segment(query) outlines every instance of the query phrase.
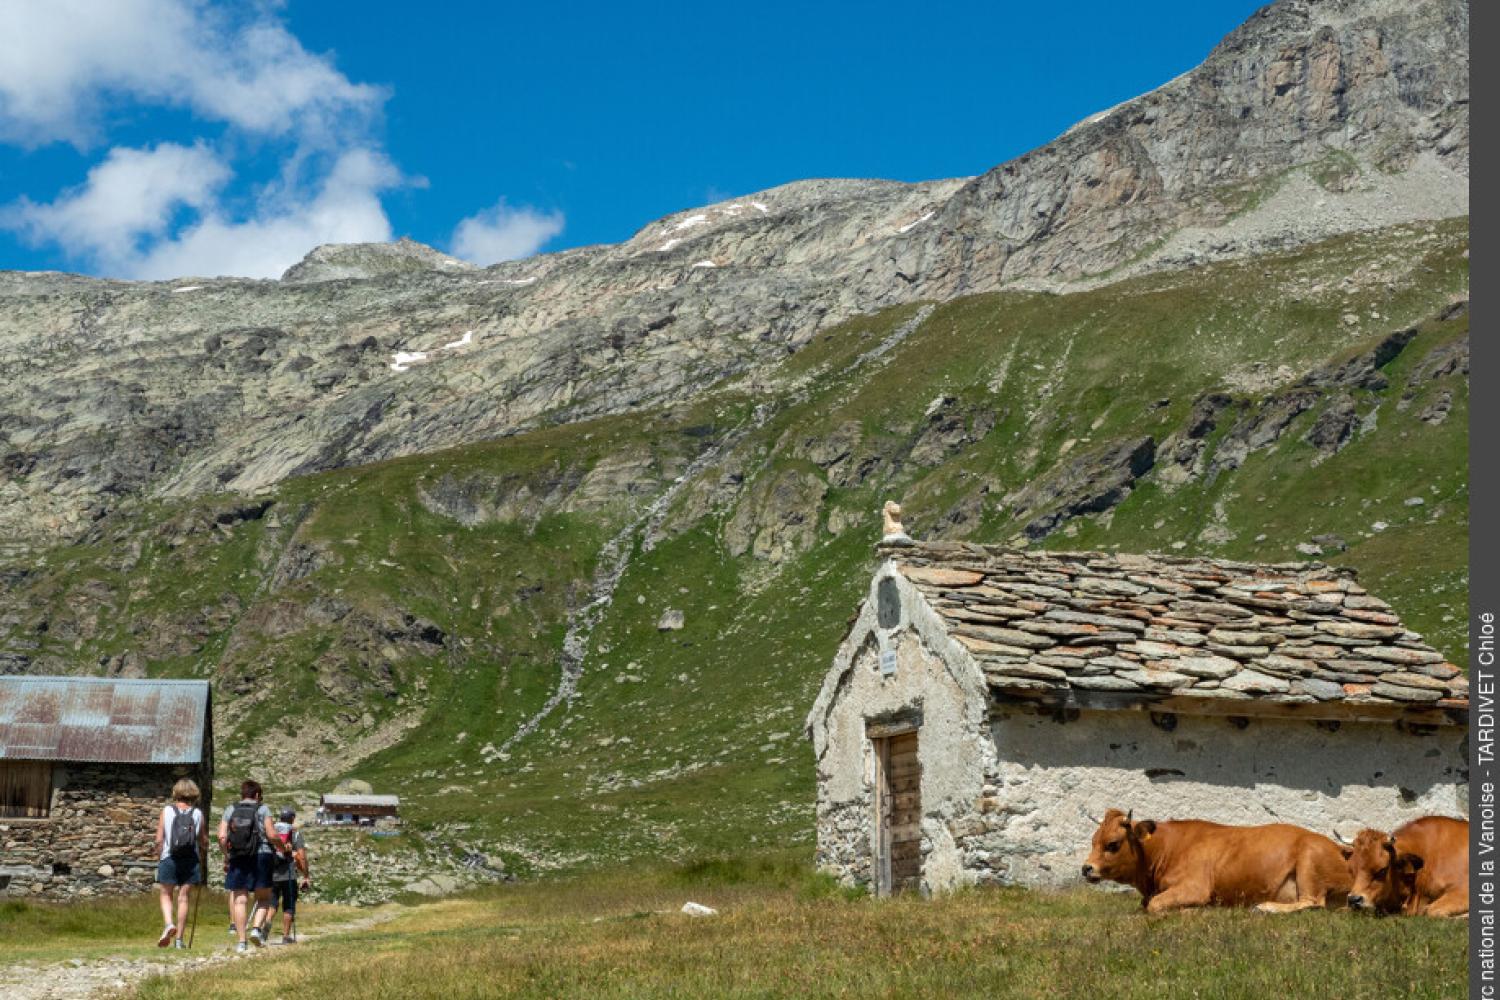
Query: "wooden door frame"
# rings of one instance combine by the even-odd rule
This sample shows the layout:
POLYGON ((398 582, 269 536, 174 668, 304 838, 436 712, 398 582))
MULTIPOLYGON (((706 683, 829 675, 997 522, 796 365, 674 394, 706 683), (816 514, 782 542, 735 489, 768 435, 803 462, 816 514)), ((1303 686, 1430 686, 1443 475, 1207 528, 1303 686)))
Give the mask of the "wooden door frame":
POLYGON ((888 777, 890 749, 893 738, 920 732, 920 720, 904 719, 898 721, 866 722, 866 738, 870 740, 874 759, 873 820, 872 844, 874 884, 877 897, 890 897, 893 893, 891 856, 892 796, 888 792, 890 781, 888 777))

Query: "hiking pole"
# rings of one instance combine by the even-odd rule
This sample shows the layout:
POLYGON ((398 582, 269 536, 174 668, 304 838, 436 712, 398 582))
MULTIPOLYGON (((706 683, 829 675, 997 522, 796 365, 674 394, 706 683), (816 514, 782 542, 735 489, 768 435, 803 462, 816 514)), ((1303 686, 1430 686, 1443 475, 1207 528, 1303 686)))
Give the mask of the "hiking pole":
POLYGON ((206 884, 206 879, 201 879, 197 886, 193 906, 193 911, 188 942, 188 949, 191 950, 194 941, 199 910, 201 905, 201 898, 203 890, 206 884))

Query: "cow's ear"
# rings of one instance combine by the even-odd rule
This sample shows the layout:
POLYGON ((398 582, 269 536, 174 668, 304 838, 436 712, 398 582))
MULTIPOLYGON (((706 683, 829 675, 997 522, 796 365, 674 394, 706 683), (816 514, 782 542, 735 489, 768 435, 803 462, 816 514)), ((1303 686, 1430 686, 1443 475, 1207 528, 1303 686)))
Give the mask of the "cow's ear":
POLYGON ((1155 832, 1156 824, 1154 820, 1143 820, 1136 824, 1136 830, 1139 837, 1149 836, 1155 832))
POLYGON ((1421 869, 1424 865, 1424 860, 1419 856, 1409 853, 1398 856, 1397 863, 1402 872, 1408 874, 1413 874, 1421 869))

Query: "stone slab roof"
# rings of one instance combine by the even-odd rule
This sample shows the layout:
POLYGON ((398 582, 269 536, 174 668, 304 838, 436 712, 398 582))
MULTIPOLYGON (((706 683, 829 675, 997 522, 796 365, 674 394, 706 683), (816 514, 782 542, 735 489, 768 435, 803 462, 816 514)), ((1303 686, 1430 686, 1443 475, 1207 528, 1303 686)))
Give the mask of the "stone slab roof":
POLYGON ((1151 704, 1223 714, 1281 714, 1315 718, 1411 718, 1438 724, 1463 722, 1468 708, 1468 683, 1457 667, 1400 622, 1389 606, 1360 587, 1352 570, 1315 563, 1260 564, 1174 556, 1028 551, 952 541, 880 546, 942 619, 952 637, 972 653, 997 697, 1071 701, 1082 704, 1151 704))

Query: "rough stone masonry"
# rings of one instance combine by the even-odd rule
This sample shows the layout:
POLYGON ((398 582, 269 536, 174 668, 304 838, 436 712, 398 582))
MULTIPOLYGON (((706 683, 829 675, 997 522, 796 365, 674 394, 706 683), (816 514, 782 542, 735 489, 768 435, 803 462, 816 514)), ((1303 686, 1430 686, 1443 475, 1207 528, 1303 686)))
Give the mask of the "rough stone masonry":
POLYGON ((958 542, 881 545, 882 564, 852 630, 837 654, 807 722, 818 766, 818 864, 849 884, 879 886, 886 841, 880 828, 878 739, 897 730, 917 733, 923 891, 977 883, 1057 884, 1072 880, 1099 815, 1113 805, 1152 818, 1200 818, 1249 825, 1280 820, 1347 837, 1364 824, 1388 828, 1425 813, 1463 815, 1467 802, 1464 736, 1468 705, 1466 678, 1345 570, 1316 563, 1266 565, 1195 558, 1025 551, 958 542))
POLYGON ((144 891, 153 883, 157 861, 153 840, 157 817, 178 777, 198 777, 195 766, 177 765, 68 763, 54 766, 52 802, 49 817, 33 819, 0 818, 0 895, 60 898, 144 891))

